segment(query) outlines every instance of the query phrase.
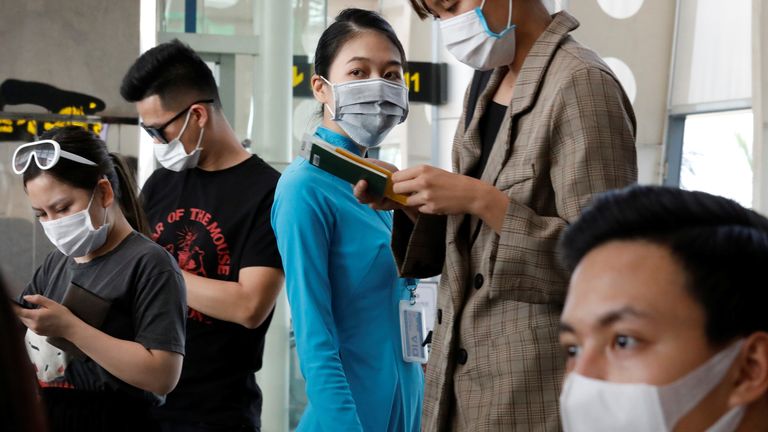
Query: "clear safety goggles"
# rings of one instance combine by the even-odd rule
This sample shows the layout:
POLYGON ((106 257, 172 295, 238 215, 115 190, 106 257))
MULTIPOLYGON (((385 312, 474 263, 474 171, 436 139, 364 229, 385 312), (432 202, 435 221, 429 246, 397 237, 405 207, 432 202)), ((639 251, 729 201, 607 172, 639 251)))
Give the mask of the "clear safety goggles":
POLYGON ((75 154, 62 150, 58 142, 53 140, 42 140, 24 144, 17 148, 13 155, 13 169, 16 174, 23 174, 28 168, 33 158, 40 170, 48 170, 55 166, 61 157, 69 160, 83 164, 97 166, 94 162, 75 154))

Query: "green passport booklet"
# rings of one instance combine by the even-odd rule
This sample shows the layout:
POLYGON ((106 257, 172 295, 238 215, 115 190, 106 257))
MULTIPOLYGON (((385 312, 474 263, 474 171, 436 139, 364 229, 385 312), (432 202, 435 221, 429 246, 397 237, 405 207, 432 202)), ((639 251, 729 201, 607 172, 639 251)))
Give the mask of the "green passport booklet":
POLYGON ((377 197, 384 196, 387 189, 388 177, 387 175, 352 159, 334 150, 333 146, 323 142, 313 137, 305 136, 302 145, 302 155, 313 165, 325 171, 354 185, 361 180, 366 180, 368 184, 368 193, 377 197))

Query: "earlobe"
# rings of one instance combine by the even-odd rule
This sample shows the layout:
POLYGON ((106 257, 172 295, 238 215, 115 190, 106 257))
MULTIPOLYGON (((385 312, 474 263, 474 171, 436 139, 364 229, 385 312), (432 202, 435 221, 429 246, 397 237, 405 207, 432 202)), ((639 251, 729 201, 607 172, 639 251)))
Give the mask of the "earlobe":
POLYGON ((325 90, 325 83, 319 75, 316 74, 311 77, 311 84, 314 96, 317 101, 324 104, 328 102, 325 90))
POLYGON ((194 115, 198 124, 198 127, 202 128, 206 125, 208 117, 208 111, 205 109, 195 107, 197 108, 193 110, 193 115, 194 115))
POLYGON ((768 333, 762 332, 758 332, 749 336, 744 343, 742 348, 742 352, 736 361, 739 365, 733 391, 729 399, 729 406, 734 407, 742 405, 747 405, 765 397, 768 390, 768 333))
POLYGON ((99 181, 99 190, 101 193, 102 208, 107 208, 111 206, 114 201, 114 192, 111 183, 105 178, 100 180, 99 181))

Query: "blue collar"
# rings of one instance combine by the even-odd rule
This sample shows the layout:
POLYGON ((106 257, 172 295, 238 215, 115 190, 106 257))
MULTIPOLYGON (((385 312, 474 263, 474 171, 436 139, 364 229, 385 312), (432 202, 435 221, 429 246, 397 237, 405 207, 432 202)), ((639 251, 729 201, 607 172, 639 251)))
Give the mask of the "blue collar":
POLYGON ((362 156, 360 148, 354 141, 347 137, 322 126, 319 126, 315 132, 315 136, 317 136, 329 144, 342 148, 355 154, 355 155, 362 156))

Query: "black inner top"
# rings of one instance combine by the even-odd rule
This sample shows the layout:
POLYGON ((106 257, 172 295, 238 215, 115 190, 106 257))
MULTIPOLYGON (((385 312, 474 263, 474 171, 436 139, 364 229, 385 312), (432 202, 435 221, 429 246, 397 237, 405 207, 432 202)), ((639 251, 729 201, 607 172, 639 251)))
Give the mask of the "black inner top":
POLYGON ((481 141, 481 156, 474 170, 472 170, 472 176, 476 178, 480 178, 485 168, 508 107, 504 105, 491 101, 479 121, 478 125, 481 141))

